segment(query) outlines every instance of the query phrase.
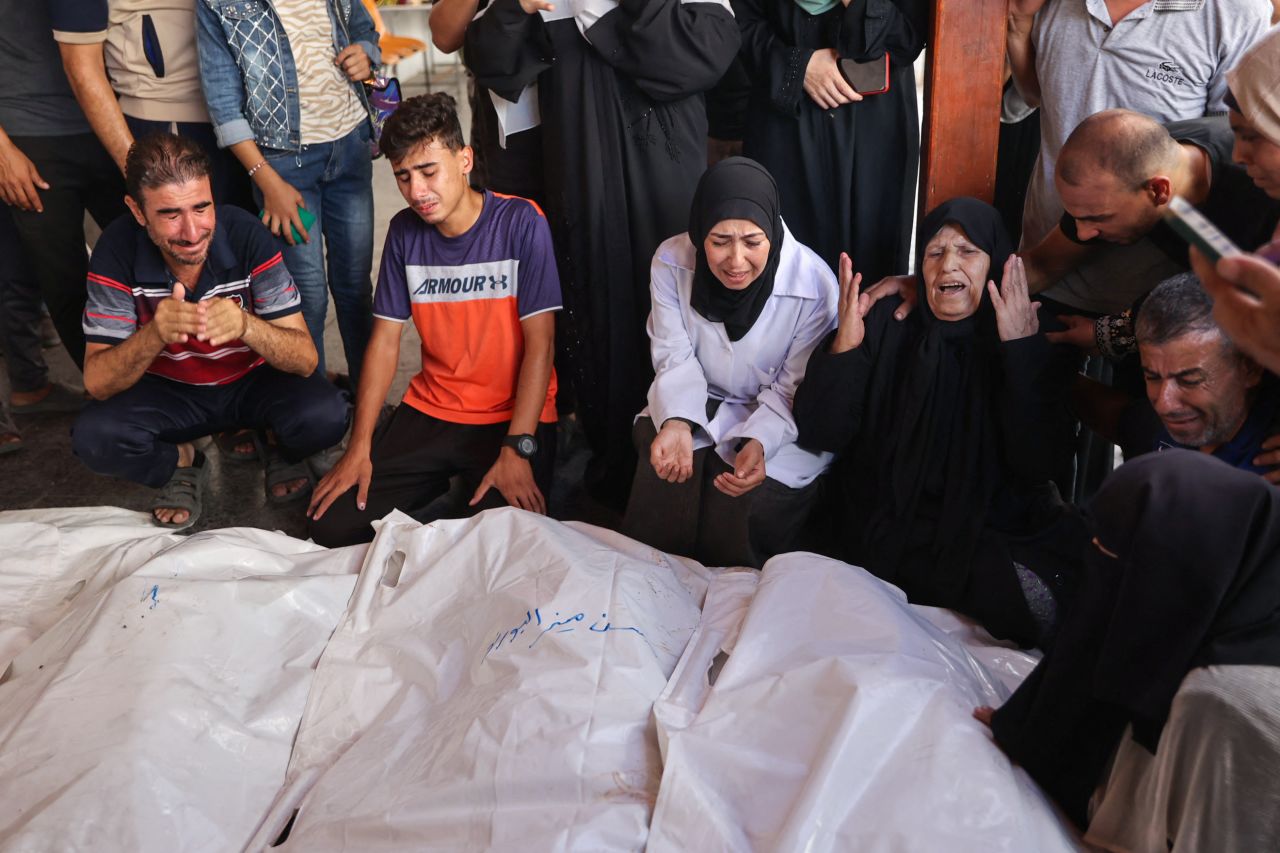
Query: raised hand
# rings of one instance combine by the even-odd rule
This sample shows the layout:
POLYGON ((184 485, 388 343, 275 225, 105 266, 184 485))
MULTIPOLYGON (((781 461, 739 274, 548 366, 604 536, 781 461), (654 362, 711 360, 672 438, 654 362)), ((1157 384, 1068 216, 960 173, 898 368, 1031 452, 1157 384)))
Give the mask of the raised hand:
POLYGON ((996 313, 998 333, 1001 341, 1011 341, 1037 334, 1039 327, 1037 312, 1041 303, 1030 301, 1025 267, 1021 258, 1016 255, 1010 255, 1004 266, 1002 285, 998 289, 993 281, 989 281, 987 286, 996 313))
POLYGON ((1191 248, 1192 266, 1214 301, 1213 316, 1236 345, 1273 373, 1280 370, 1280 337, 1276 331, 1280 326, 1280 268, 1272 258, 1280 254, 1275 243, 1270 243, 1256 254, 1226 257, 1214 264, 1197 249, 1191 248))
POLYGON ((831 354, 839 354, 859 347, 863 342, 865 335, 864 319, 873 301, 867 299, 860 294, 861 274, 854 274, 851 260, 847 253, 842 253, 839 266, 839 280, 840 292, 837 317, 838 329, 830 348, 831 354))
POLYGON ((829 110, 846 104, 863 100, 861 95, 852 88, 840 72, 838 62, 839 56, 834 48, 827 48, 814 51, 806 68, 803 86, 806 93, 821 108, 829 110))
POLYGON ((658 477, 670 483, 682 483, 690 478, 693 468, 693 443, 692 430, 688 423, 674 419, 665 422, 650 446, 650 462, 658 477))

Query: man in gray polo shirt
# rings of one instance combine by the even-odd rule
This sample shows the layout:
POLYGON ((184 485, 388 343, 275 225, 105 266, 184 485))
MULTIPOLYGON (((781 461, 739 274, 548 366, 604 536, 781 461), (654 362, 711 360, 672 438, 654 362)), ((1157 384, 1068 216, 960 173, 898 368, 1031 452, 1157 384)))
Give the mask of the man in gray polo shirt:
MULTIPOLYGON (((1041 107, 1041 149, 1028 190, 1024 213, 1022 247, 1035 246, 1058 222, 1064 211, 1053 184, 1053 165, 1066 138, 1083 119, 1103 109, 1122 107, 1143 113, 1163 123, 1225 112, 1226 73, 1268 28, 1272 9, 1270 0, 1010 0, 1008 53, 1014 77, 1023 98, 1041 107)), ((1043 295, 1081 310, 1106 312, 1128 302, 1132 294, 1117 293, 1110 284, 1127 278, 1113 252, 1075 271, 1043 295)), ((1125 265, 1152 268, 1165 261, 1157 247, 1139 244, 1123 251, 1125 265)))

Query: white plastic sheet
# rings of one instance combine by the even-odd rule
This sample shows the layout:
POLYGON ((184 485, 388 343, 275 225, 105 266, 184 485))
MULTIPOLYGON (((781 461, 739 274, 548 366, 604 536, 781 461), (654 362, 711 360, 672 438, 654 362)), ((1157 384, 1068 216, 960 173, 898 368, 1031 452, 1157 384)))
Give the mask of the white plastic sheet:
POLYGON ((182 539, 158 532, 143 515, 91 510, 70 514, 60 511, 0 515, 1 635, 15 654, 0 685, 0 844, 12 851, 84 850, 179 851, 238 849, 249 839, 281 784, 315 664, 352 591, 361 551, 329 552, 282 535, 253 530, 225 530, 182 539))
POLYGON ((1076 839, 1025 775, 1011 767, 970 713, 976 704, 998 704, 1035 663, 949 612, 909 606, 897 590, 857 569, 807 554, 776 558, 763 572, 712 572, 602 530, 505 509, 424 527, 393 513, 370 548, 332 551, 256 529, 210 531, 186 539, 156 530, 146 515, 112 510, 47 510, 0 516, 0 850, 267 850, 293 818, 283 851, 470 850, 924 850, 1075 850, 1076 839))
POLYGON ((729 572, 712 581, 701 623, 655 711, 664 743, 665 767, 648 846, 649 851, 949 851, 1051 851, 1080 849, 1074 833, 1024 773, 1012 767, 971 712, 978 705, 998 705, 1009 693, 1005 681, 1030 668, 1034 660, 998 646, 950 614, 909 606, 900 591, 859 569, 812 555, 792 554, 770 560, 761 576, 729 572), (957 637, 973 641, 979 655, 998 665, 993 673, 957 637), (712 685, 706 674, 723 652, 729 653, 712 685))
POLYGON ((661 771, 651 711, 698 621, 706 571, 609 533, 566 525, 518 510, 501 509, 471 519, 420 526, 399 515, 388 516, 370 549, 348 612, 323 655, 289 770, 289 783, 252 847, 270 844, 296 809, 297 815, 282 851, 473 850, 642 850, 661 771))

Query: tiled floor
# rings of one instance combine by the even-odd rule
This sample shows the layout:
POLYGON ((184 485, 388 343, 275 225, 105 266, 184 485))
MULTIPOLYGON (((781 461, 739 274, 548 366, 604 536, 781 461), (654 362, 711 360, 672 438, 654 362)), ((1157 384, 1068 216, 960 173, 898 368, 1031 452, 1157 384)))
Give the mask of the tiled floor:
MULTIPOLYGON (((154 493, 148 488, 90 473, 71 455, 69 434, 74 415, 16 416, 26 444, 20 452, 0 457, 0 510, 21 508, 108 505, 142 510, 148 507, 154 493)), ((304 503, 278 507, 265 500, 261 465, 240 463, 219 457, 216 447, 205 448, 212 464, 209 490, 204 499, 204 514, 196 529, 236 526, 250 526, 281 530, 294 536, 305 536, 304 503)), ((586 458, 579 442, 571 442, 570 452, 562 455, 550 501, 552 514, 560 518, 579 518, 606 524, 616 520, 589 500, 578 485, 586 458)), ((374 164, 375 218, 375 276, 388 220, 404 205, 385 159, 374 164)), ((406 324, 397 375, 388 400, 398 401, 414 372, 420 367, 419 340, 412 324, 406 324)), ((432 89, 448 91, 457 99, 465 128, 470 122, 464 82, 454 66, 437 66, 432 89)), ((44 351, 55 380, 80 388, 80 374, 61 347, 44 351)), ((331 369, 344 370, 345 362, 331 307, 326 335, 326 359, 331 369)), ((406 97, 425 91, 424 82, 403 81, 406 97)), ((0 370, 0 393, 8 394, 7 374, 0 370)))

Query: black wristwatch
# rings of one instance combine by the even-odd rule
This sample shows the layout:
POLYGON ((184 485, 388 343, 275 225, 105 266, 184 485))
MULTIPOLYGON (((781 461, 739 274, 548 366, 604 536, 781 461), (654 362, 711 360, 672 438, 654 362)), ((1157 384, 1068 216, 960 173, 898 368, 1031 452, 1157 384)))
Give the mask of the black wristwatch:
POLYGON ((538 443, 535 437, 529 434, 523 434, 519 435, 507 435, 503 440, 503 445, 513 448, 519 456, 525 459, 532 459, 538 451, 538 443))

